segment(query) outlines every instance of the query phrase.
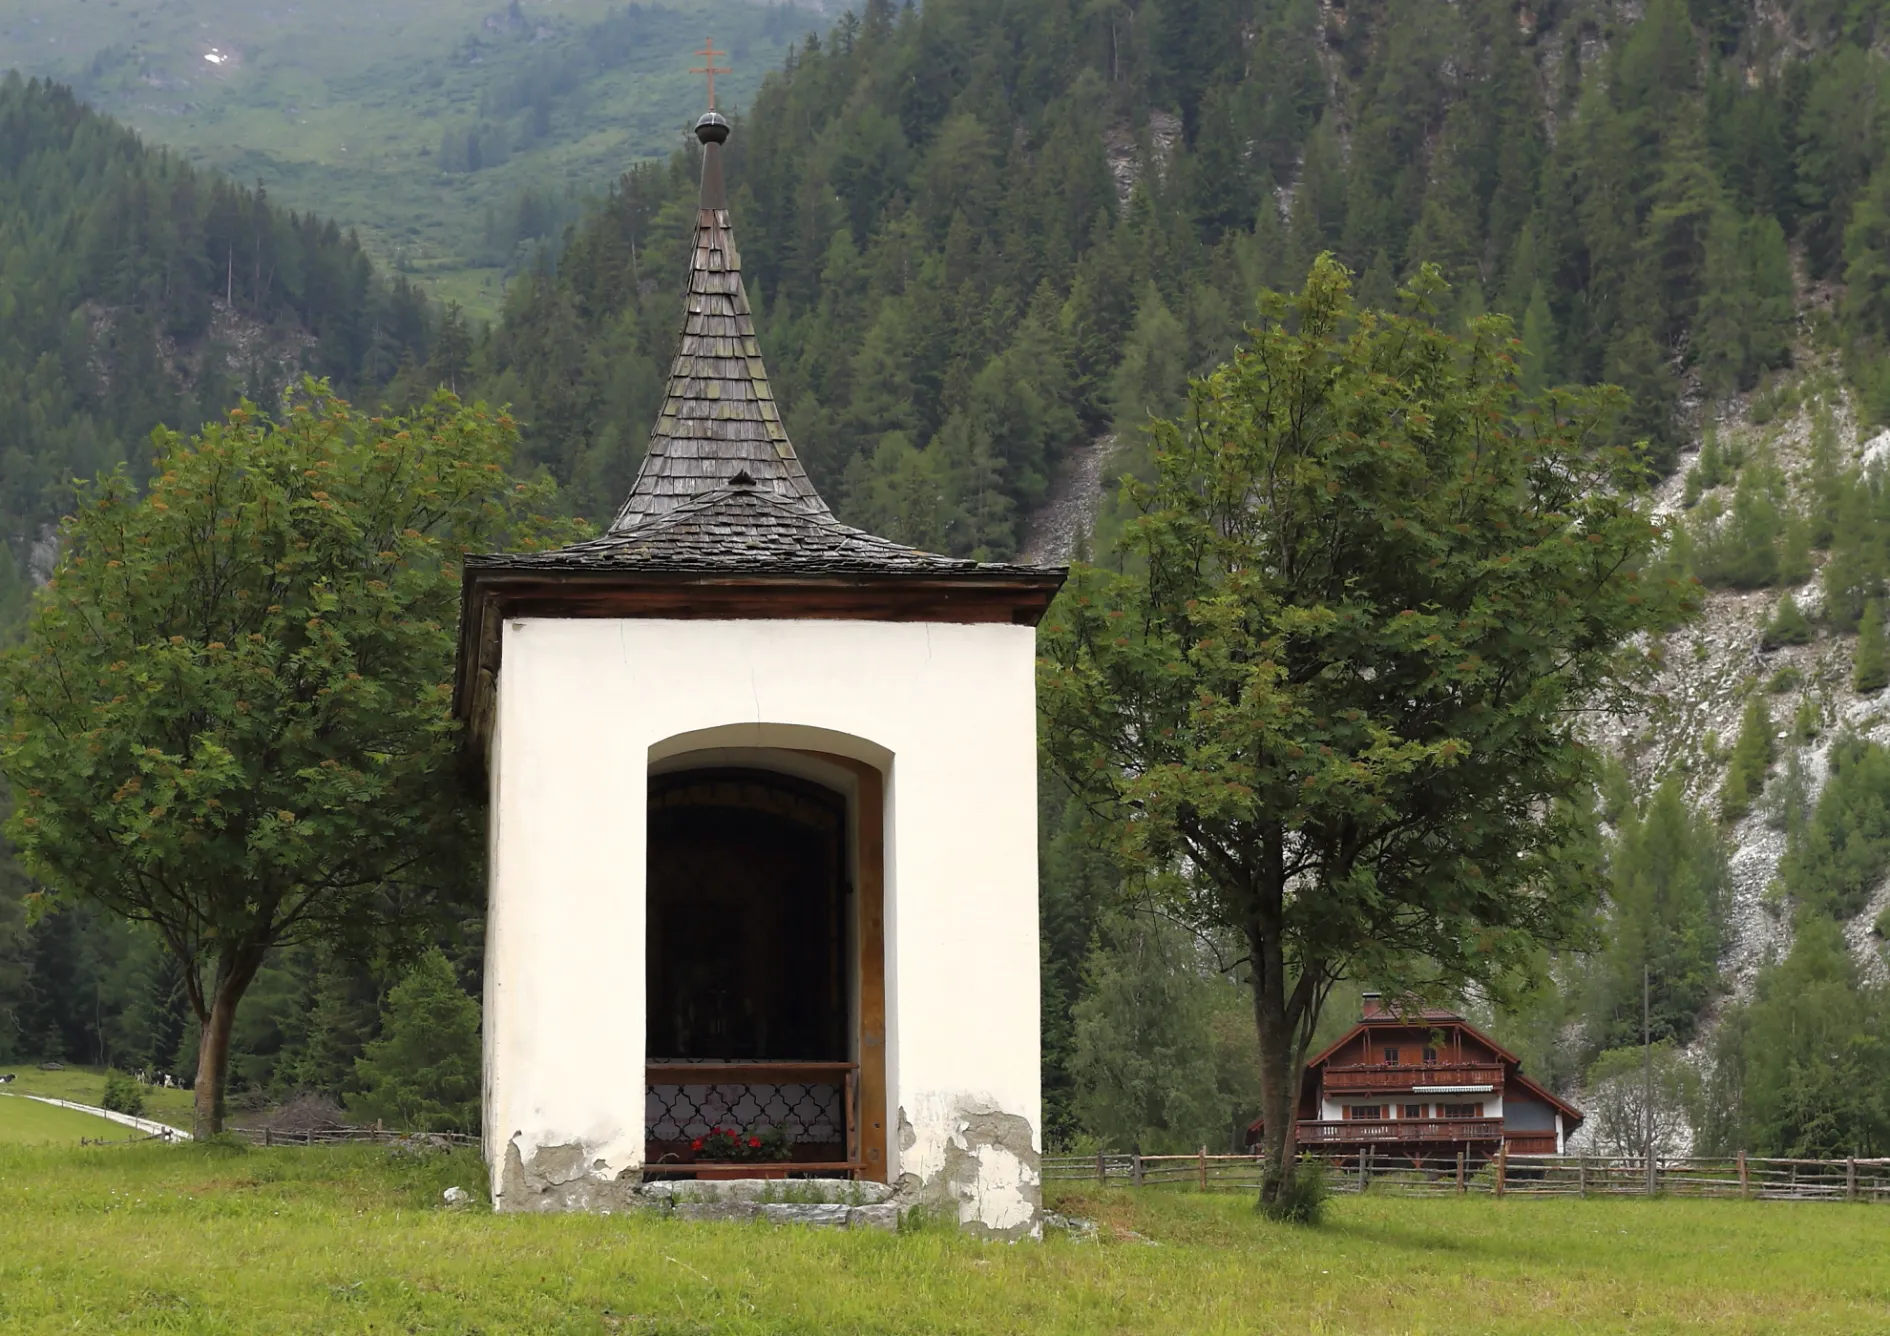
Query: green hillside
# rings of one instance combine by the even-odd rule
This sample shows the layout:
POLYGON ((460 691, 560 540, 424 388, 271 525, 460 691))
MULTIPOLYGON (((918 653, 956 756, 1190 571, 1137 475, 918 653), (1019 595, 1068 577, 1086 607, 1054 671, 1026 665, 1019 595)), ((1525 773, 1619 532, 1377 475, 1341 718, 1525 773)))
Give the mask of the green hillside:
POLYGON ((486 314, 496 308, 503 276, 544 239, 553 238, 628 162, 669 153, 703 101, 702 80, 687 73, 706 32, 714 35, 734 72, 719 83, 730 105, 746 104, 762 76, 815 20, 796 9, 725 0, 688 8, 582 0, 364 0, 256 5, 225 0, 75 0, 57 5, 0 0, 0 65, 66 80, 88 102, 200 165, 216 167, 294 207, 342 219, 382 264, 413 274, 433 292, 486 314))
POLYGON ((405 362, 425 362, 432 319, 423 298, 403 280, 383 284, 362 248, 331 221, 274 206, 266 196, 194 168, 78 103, 68 90, 11 75, 0 77, 0 539, 11 559, 0 562, 0 627, 18 611, 17 561, 34 560, 46 574, 48 528, 69 505, 71 480, 127 463, 135 475, 148 464, 147 436, 160 423, 189 431, 247 395, 267 403, 304 370, 353 388, 385 385, 405 362))

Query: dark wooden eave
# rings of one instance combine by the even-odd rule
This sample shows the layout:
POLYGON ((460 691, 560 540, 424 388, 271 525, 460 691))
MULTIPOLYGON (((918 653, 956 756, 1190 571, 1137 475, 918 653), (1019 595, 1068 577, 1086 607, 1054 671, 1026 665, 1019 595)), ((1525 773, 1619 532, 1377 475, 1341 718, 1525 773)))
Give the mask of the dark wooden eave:
POLYGON ((463 575, 454 714, 465 725, 468 750, 482 763, 489 743, 501 660, 503 621, 512 618, 625 618, 687 620, 854 620, 1036 626, 1066 578, 1064 569, 976 565, 961 571, 815 574, 522 569, 469 564, 463 575))

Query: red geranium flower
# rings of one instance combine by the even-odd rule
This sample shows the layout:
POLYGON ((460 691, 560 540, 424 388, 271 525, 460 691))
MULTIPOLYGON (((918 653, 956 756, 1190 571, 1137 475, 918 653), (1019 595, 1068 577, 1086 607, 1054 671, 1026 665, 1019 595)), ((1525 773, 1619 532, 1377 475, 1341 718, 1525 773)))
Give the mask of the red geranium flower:
POLYGON ((691 1146, 692 1150, 697 1151, 701 1151, 704 1143, 702 1138, 697 1138, 692 1141, 691 1146))
POLYGON ((762 1144, 760 1138, 751 1136, 748 1141, 749 1148, 759 1148, 762 1144))

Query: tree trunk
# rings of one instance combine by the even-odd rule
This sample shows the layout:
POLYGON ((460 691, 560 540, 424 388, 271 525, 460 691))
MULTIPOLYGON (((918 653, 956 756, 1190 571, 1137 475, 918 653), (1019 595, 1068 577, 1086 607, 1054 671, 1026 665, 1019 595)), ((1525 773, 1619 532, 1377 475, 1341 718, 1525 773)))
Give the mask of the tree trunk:
POLYGON ((202 1018, 193 1108, 194 1135, 199 1138, 219 1134, 224 1130, 224 1100, 230 1044, 237 1007, 260 966, 263 952, 259 949, 250 949, 219 959, 214 988, 206 1013, 202 1018))
POLYGON ((1266 1000, 1256 995, 1256 1020, 1258 1029, 1263 1123, 1262 1148, 1265 1162, 1262 1179, 1261 1204, 1267 1208, 1289 1194, 1296 1175, 1296 1119, 1300 1080, 1292 1062, 1292 1041, 1283 1017, 1273 1013, 1266 1000))
POLYGON ((218 987, 202 1025, 194 1090, 193 1133, 198 1139, 223 1132, 224 1098, 230 1041, 239 993, 225 982, 218 987))

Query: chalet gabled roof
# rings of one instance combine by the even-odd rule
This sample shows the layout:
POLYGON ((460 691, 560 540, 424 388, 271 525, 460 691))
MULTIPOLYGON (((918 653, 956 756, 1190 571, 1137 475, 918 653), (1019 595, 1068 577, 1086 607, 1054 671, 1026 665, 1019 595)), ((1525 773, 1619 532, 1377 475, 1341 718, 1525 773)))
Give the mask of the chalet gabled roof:
POLYGON ((1306 1062, 1302 1080, 1303 1089, 1315 1079, 1317 1069, 1360 1034, 1373 1029, 1400 1028, 1452 1027, 1461 1029, 1487 1047, 1511 1070, 1505 1077, 1506 1083, 1513 1079, 1579 1123, 1587 1117, 1580 1109, 1530 1077, 1522 1069, 1522 1059, 1505 1048, 1457 1013, 1438 1008, 1421 1008, 1401 1015, 1394 1011, 1380 1011, 1367 1015, 1345 1032, 1339 1039, 1306 1062))
POLYGON ((646 455, 630 494, 611 527, 611 533, 629 532, 651 523, 709 489, 746 474, 756 489, 776 496, 813 519, 832 519, 794 450, 774 398, 753 325, 723 183, 721 148, 729 133, 728 122, 711 111, 695 127, 704 152, 702 187, 690 260, 683 324, 664 399, 649 439, 646 455))

